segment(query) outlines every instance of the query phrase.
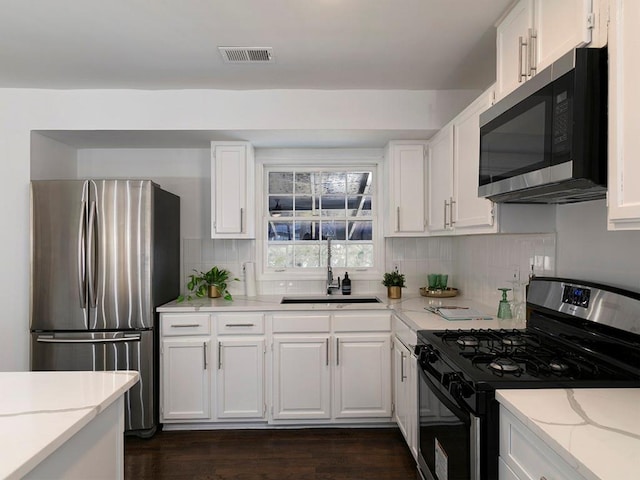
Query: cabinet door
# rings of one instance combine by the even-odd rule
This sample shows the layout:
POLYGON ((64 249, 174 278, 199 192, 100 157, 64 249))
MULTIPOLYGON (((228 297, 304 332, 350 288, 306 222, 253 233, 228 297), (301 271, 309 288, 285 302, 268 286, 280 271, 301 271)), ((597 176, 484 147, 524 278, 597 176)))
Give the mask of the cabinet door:
POLYGON ((417 358, 408 351, 404 354, 409 354, 405 360, 405 368, 406 374, 405 385, 407 397, 407 426, 409 438, 408 441, 409 447, 415 459, 417 459, 418 453, 418 373, 417 369, 418 367, 417 358))
POLYGON ((334 418, 391 417, 391 343, 389 334, 370 335, 336 335, 335 340, 335 354, 334 405, 334 418))
POLYGON ((640 50, 640 36, 637 31, 640 20, 640 2, 632 0, 612 0, 610 4, 611 12, 609 43, 609 105, 608 208, 609 230, 640 230, 640 162, 638 158, 640 154, 640 91, 640 64, 636 61, 640 50))
POLYGON ((535 8, 536 38, 533 43, 533 53, 531 57, 535 62, 534 66, 538 72, 545 68, 562 56, 574 48, 586 45, 591 42, 593 22, 592 11, 592 0, 536 0, 535 8))
POLYGON ((210 393, 209 352, 210 340, 206 338, 182 338, 178 339, 162 339, 161 346, 162 383, 161 389, 162 407, 162 420, 183 419, 210 419, 210 393))
MULTIPOLYGON (((491 106, 493 98, 493 90, 488 90, 460 115, 454 121, 453 127, 454 133, 454 193, 455 203, 452 208, 453 224, 456 230, 475 228, 485 229, 487 234, 491 231, 494 224, 494 206, 492 201, 478 197, 480 139, 479 130, 479 117, 481 113, 491 106)), ((471 233, 469 230, 459 233, 471 233)))
POLYGON ((329 335, 284 336, 276 335, 273 340, 273 348, 272 415, 273 419, 329 419, 331 415, 330 404, 330 380, 329 335))
POLYGON ((229 338, 219 337, 218 344, 217 382, 216 386, 217 392, 216 410, 218 419, 263 419, 265 415, 264 388, 264 364, 265 346, 264 339, 248 338, 229 338))
POLYGON ((212 143, 212 190, 211 194, 212 206, 212 238, 253 238, 254 227, 253 223, 254 175, 253 155, 251 153, 251 146, 247 144, 220 144, 212 143))
POLYGON ((406 348, 398 339, 394 338, 393 343, 393 368, 394 376, 393 380, 394 386, 394 404, 395 408, 394 415, 396 422, 408 445, 410 445, 410 428, 408 424, 409 404, 409 393, 407 387, 408 376, 406 360, 408 352, 406 348))
POLYGON ((524 44, 528 42, 529 31, 533 26, 534 15, 533 0, 520 0, 497 27, 497 72, 496 79, 497 83, 496 92, 497 98, 502 98, 512 91, 528 78, 527 63, 528 48, 524 44))
POLYGON ((425 230, 425 170, 426 172, 424 144, 393 144, 390 148, 390 171, 391 191, 389 207, 389 224, 388 228, 390 235, 400 235, 423 234, 425 230))
POLYGON ((428 145, 428 175, 427 179, 428 191, 428 230, 432 233, 451 230, 451 203, 453 195, 453 129, 452 125, 447 125, 431 139, 428 145))

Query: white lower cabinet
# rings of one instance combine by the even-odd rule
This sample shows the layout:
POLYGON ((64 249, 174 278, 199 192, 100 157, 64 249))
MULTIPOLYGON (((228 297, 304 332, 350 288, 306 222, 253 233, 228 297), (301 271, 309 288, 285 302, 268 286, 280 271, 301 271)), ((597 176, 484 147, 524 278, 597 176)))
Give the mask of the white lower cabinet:
POLYGON ((298 312, 273 315, 273 349, 271 374, 272 380, 272 418, 275 422, 282 420, 319 420, 341 422, 365 419, 371 420, 382 419, 389 420, 391 416, 391 377, 390 318, 389 313, 311 314, 298 312))
POLYGON ((500 480, 526 480, 531 479, 564 480, 584 480, 584 478, 563 459, 503 406, 500 405, 500 452, 499 475, 500 480))
POLYGON ((210 315, 205 313, 190 313, 188 314, 162 314, 160 329, 160 361, 161 421, 184 420, 208 420, 211 416, 210 402, 211 394, 211 358, 210 315))
POLYGON ((413 456, 417 459, 418 442, 417 387, 418 383, 417 374, 417 361, 415 357, 412 353, 398 338, 394 338, 393 343, 394 405, 394 416, 397 424, 402 433, 413 456))
POLYGON ((274 335, 273 341, 272 372, 272 418, 278 420, 327 419, 331 417, 330 393, 331 389, 331 380, 329 360, 329 335, 313 334, 311 335, 274 335))
POLYGON ((363 423, 389 423, 392 417, 391 320, 389 312, 356 311, 347 313, 315 312, 290 312, 265 315, 261 312, 195 313, 162 313, 160 333, 161 351, 161 420, 167 428, 187 428, 193 424, 266 423, 282 424, 363 423))
POLYGON ((242 337, 219 337, 217 342, 218 354, 216 385, 216 417, 220 420, 226 419, 261 420, 265 418, 266 408, 264 398, 264 367, 265 345, 264 338, 242 337))
POLYGON ((334 418, 383 417, 391 417, 391 384, 390 333, 365 335, 353 334, 343 334, 335 336, 336 362, 335 366, 334 397, 334 418))
POLYGON ((162 403, 161 414, 162 420, 202 420, 210 418, 210 363, 209 359, 210 341, 209 337, 201 338, 185 338, 177 338, 163 339, 161 343, 162 393, 162 403))

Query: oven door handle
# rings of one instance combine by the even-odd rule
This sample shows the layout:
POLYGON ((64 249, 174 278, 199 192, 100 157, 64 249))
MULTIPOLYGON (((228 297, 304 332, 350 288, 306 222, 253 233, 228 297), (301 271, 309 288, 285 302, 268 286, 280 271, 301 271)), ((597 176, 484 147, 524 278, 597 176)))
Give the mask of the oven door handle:
POLYGON ((437 398, 459 418, 465 422, 465 424, 470 424, 472 413, 470 408, 460 404, 455 397, 446 395, 439 389, 437 384, 429 376, 425 370, 419 369, 427 382, 430 390, 437 398))

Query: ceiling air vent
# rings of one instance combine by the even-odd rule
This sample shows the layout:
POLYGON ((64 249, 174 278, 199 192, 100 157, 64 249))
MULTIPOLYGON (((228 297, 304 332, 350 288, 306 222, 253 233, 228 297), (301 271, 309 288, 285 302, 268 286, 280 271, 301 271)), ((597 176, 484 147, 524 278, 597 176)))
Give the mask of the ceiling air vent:
POLYGON ((272 47, 218 47, 221 54, 226 64, 227 63, 240 63, 244 64, 249 63, 273 63, 273 58, 272 47))

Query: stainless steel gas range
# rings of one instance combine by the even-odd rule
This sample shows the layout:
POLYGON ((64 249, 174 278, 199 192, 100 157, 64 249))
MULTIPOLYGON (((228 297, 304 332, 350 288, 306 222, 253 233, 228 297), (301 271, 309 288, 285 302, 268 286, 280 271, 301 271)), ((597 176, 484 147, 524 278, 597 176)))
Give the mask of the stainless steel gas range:
POLYGON ((604 285, 569 279, 537 277, 531 280, 528 291, 526 328, 515 330, 463 330, 419 331, 416 351, 419 363, 419 470, 424 478, 430 480, 489 480, 498 478, 498 459, 499 443, 498 406, 494 396, 497 389, 524 388, 575 388, 588 387, 609 388, 640 387, 640 294, 604 285))

